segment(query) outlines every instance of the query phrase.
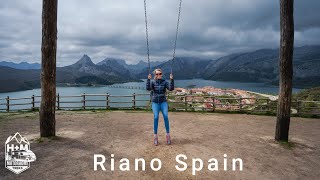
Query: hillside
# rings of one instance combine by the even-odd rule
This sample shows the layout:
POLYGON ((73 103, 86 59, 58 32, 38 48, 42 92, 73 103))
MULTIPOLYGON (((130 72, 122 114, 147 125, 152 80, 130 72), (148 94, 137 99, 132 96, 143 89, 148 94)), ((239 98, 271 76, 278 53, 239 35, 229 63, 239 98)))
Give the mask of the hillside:
MULTIPOLYGON (((173 68, 174 78, 177 79, 185 79, 202 78, 203 69, 206 67, 211 60, 210 59, 206 59, 191 57, 176 57, 174 61, 173 68)), ((151 71, 152 71, 156 68, 161 68, 164 74, 164 78, 169 78, 170 70, 171 72, 172 59, 156 66, 151 66, 151 71)), ((137 75, 137 77, 142 78, 146 78, 148 74, 148 68, 146 67, 142 72, 137 75)))
MULTIPOLYGON (((27 90, 40 87, 40 71, 39 69, 35 70, 25 70, 10 68, 11 67, 0 66, 0 74, 5 74, 5 76, 0 76, 0 84, 1 84, 0 88, 0 92, 7 92, 16 91, 27 90)), ((65 72, 57 70, 57 82, 63 82, 70 77, 73 75, 69 72, 65 72)))
MULTIPOLYGON (((222 81, 261 82, 267 83, 278 84, 278 62, 279 50, 265 49, 254 51, 254 52, 234 54, 222 57, 214 61, 211 61, 205 69, 203 76, 204 79, 222 81)), ((294 77, 293 82, 295 87, 310 87, 320 85, 320 71, 318 70, 320 67, 320 46, 305 46, 301 47, 295 48, 294 53, 294 77)))
POLYGON ((314 87, 316 88, 307 89, 302 91, 298 93, 293 95, 294 99, 310 101, 320 101, 320 87, 314 87))
POLYGON ((11 68, 10 67, 0 66, 0 74, 2 74, 2 76, 0 76, 0 83, 1 85, 0 92, 4 92, 15 91, 32 89, 34 87, 40 87, 40 83, 39 79, 40 75, 40 71, 38 70, 23 70, 11 68))

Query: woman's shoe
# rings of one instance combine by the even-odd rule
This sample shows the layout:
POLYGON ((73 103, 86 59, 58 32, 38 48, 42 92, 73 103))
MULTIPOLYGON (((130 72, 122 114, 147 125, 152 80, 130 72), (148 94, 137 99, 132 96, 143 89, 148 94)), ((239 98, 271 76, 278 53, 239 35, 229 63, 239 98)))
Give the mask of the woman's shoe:
POLYGON ((171 143, 170 135, 166 135, 166 141, 169 146, 171 143))
POLYGON ((154 145, 157 146, 158 144, 158 137, 155 137, 154 140, 154 145))

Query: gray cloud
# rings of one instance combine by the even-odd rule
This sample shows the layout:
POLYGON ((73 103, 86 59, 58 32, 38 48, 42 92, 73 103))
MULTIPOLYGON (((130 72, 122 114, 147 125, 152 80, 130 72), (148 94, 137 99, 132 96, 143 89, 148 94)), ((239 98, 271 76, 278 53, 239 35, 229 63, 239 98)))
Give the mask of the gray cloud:
MULTIPOLYGON (((205 57, 214 59, 227 54, 244 51, 249 51, 262 48, 277 48, 279 44, 279 1, 269 1, 243 0, 231 1, 219 0, 215 1, 209 0, 184 0, 182 9, 180 31, 178 42, 177 56, 194 56, 205 57)), ((58 66, 71 64, 78 60, 83 54, 88 54, 94 62, 98 62, 107 57, 117 57, 126 59, 128 63, 135 63, 141 60, 146 60, 146 50, 143 0, 123 0, 119 1, 109 0, 60 0, 58 12, 58 66)), ((27 59, 31 62, 40 62, 41 52, 41 22, 42 0, 11 0, 0 3, 0 39, 0 60, 8 60, 18 62, 27 59)), ((152 1, 147 1, 148 13, 151 60, 168 60, 172 55, 176 24, 178 7, 178 0, 162 0, 152 1)), ((315 44, 320 44, 320 14, 317 9, 320 5, 320 0, 295 0, 295 46, 315 44)))

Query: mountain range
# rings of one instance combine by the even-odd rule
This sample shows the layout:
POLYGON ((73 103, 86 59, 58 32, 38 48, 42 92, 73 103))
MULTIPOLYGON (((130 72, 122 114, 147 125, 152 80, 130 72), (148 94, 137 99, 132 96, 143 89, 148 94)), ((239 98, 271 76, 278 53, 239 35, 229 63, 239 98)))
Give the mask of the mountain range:
MULTIPOLYGON (((201 78, 209 80, 222 81, 251 82, 259 82, 277 85, 279 77, 278 67, 279 49, 262 49, 252 52, 238 53, 225 56, 214 60, 210 59, 194 57, 177 57, 173 62, 172 59, 163 62, 159 61, 150 63, 151 71, 158 67, 163 70, 164 78, 168 78, 172 66, 174 79, 186 79, 201 78)), ((71 65, 63 67, 57 67, 57 83, 79 85, 90 85, 99 84, 104 85, 136 81, 140 81, 147 78, 148 72, 148 63, 144 61, 140 61, 136 64, 127 64, 124 59, 111 58, 107 58, 95 64, 88 55, 83 55, 81 59, 71 65)), ((21 63, 17 64, 0 62, 0 92, 4 92, 31 89, 40 87, 40 65, 35 64, 21 63)), ((294 74, 293 83, 295 87, 312 87, 320 85, 320 46, 304 46, 295 48, 293 57, 294 69, 294 74)))
MULTIPOLYGON (((204 70, 203 77, 205 79, 220 81, 264 82, 265 83, 278 84, 279 74, 279 49, 262 49, 253 52, 234 54, 223 57, 209 63, 204 70)), ((305 46, 301 47, 295 48, 293 56, 293 65, 294 69, 293 84, 297 87, 310 87, 320 85, 320 46, 305 46)))
POLYGON ((1 61, 0 64, 0 66, 4 66, 13 68, 18 69, 39 69, 41 68, 41 64, 37 63, 32 63, 24 62, 16 63, 4 61, 1 61))

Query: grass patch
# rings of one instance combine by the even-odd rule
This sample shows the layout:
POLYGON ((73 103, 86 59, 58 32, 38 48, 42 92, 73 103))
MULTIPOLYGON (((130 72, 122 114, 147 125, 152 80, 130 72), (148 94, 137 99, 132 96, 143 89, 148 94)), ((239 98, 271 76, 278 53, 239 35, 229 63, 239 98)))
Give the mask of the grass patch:
POLYGON ((319 115, 315 114, 300 114, 298 115, 296 114, 292 116, 297 117, 310 118, 320 118, 320 113, 319 115))
POLYGON ((6 122, 15 118, 24 118, 26 120, 32 120, 37 119, 38 113, 39 112, 31 112, 21 111, 17 111, 15 112, 11 112, 7 113, 9 112, 0 113, 0 125, 5 122, 6 122))
MULTIPOLYGON (((272 116, 276 116, 276 112, 274 111, 260 111, 262 112, 257 111, 237 110, 221 110, 217 109, 213 111, 211 110, 196 110, 195 108, 189 107, 188 106, 187 111, 185 111, 185 107, 180 109, 176 107, 169 106, 169 112, 189 112, 206 113, 211 113, 232 114, 246 114, 251 115, 272 116)), ((129 113, 142 112, 152 112, 152 109, 148 108, 138 108, 134 109, 126 108, 117 108, 111 107, 108 109, 102 108, 98 108, 84 109, 86 110, 80 109, 58 110, 56 110, 57 114, 58 112, 63 113, 74 112, 89 113, 87 112, 94 113, 103 113, 115 111, 125 111, 129 113)), ((34 118, 38 115, 38 111, 16 111, 14 112, 8 112, 10 113, 4 112, 0 113, 0 122, 9 119, 9 117, 19 115, 21 118, 21 115, 28 119, 34 118)), ((291 117, 314 118, 320 118, 320 115, 304 114, 300 113, 302 114, 296 115, 298 114, 291 114, 291 117)))
POLYGON ((277 142, 283 147, 286 149, 290 149, 290 150, 294 148, 295 146, 296 145, 292 142, 282 141, 277 142))
POLYGON ((50 136, 48 137, 40 137, 35 140, 36 142, 41 143, 46 142, 50 142, 54 140, 59 140, 62 138, 58 136, 50 136))
POLYGON ((6 119, 6 116, 4 115, 0 115, 0 120, 5 119, 6 119))

